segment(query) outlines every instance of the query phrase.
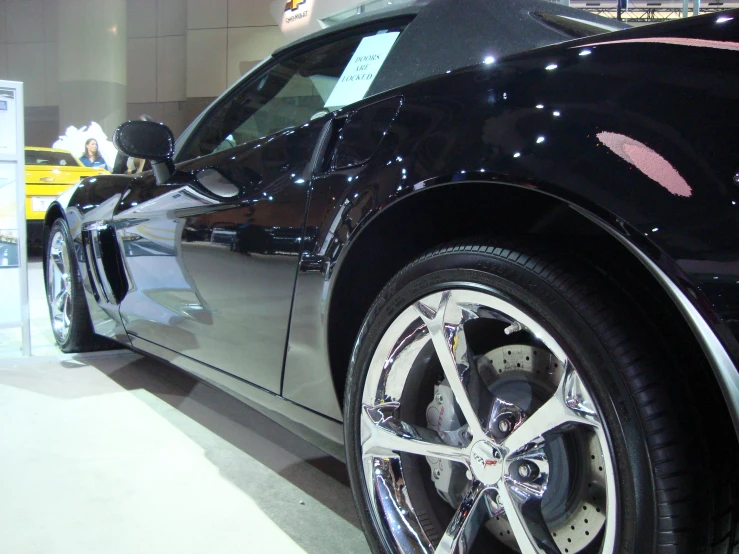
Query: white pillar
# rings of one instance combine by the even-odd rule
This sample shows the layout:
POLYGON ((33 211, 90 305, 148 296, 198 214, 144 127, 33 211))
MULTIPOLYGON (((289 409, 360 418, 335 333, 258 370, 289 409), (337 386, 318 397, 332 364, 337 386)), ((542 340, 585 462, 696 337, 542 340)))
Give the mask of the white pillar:
POLYGON ((59 40, 58 45, 60 92, 60 133, 70 125, 77 127, 88 124, 92 121, 98 122, 110 138, 114 130, 126 117, 127 51, 127 23, 126 0, 59 0, 59 40))

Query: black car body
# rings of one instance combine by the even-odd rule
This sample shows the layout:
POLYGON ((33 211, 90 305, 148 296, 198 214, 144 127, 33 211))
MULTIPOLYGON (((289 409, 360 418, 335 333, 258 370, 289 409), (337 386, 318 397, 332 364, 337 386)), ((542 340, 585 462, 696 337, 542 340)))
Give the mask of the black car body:
POLYGON ((137 177, 107 176, 87 179, 48 209, 47 231, 58 217, 69 224, 94 332, 138 351, 164 359, 242 398, 338 457, 343 458, 342 409, 347 368, 364 317, 382 288, 404 265, 436 245, 472 235, 547 237, 601 260, 616 279, 639 284, 635 298, 655 314, 669 344, 699 363, 690 369, 674 368, 721 389, 723 424, 739 430, 739 112, 739 12, 734 11, 587 37, 583 29, 604 24, 602 20, 556 5, 533 2, 459 2, 436 0, 346 23, 282 49, 222 96, 180 137, 174 159, 176 170, 164 182, 151 172, 137 177), (242 117, 253 87, 277 65, 349 37, 390 29, 401 33, 363 100, 324 112, 218 152, 208 145, 214 118, 242 117))

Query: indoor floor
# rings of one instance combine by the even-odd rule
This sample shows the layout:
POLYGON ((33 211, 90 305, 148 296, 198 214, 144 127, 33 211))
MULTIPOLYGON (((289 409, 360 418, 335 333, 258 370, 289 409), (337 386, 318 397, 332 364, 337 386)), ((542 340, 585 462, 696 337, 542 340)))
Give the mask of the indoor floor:
POLYGON ((12 333, 3 331, 0 346, 0 552, 17 553, 222 553, 247 552, 284 553, 361 553, 369 552, 356 515, 344 465, 230 396, 182 372, 125 350, 82 355, 63 355, 54 349, 44 304, 40 262, 29 264, 34 357, 22 358, 12 333))

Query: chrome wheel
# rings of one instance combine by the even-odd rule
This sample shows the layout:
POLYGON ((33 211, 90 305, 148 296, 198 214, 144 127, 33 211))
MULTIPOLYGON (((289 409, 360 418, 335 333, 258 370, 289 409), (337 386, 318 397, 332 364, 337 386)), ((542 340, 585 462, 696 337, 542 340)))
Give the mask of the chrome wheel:
POLYGON ((50 309, 52 328, 59 342, 64 344, 67 340, 72 322, 73 307, 72 300, 72 281, 71 274, 72 268, 69 248, 64 235, 60 230, 56 230, 50 240, 47 258, 47 297, 50 309))
POLYGON ((455 288, 426 296, 401 312, 388 327, 373 354, 362 391, 360 436, 363 476, 373 520, 395 550, 405 553, 468 553, 477 539, 496 542, 515 552, 536 553, 614 552, 616 539, 616 483, 613 458, 600 413, 587 386, 561 346, 535 319, 510 303, 488 293, 455 288), (430 523, 428 504, 441 504, 449 515, 439 536, 430 523), (416 491, 411 487, 413 468, 419 468, 427 485, 416 491), (427 497, 422 510, 414 509, 415 501, 427 497))

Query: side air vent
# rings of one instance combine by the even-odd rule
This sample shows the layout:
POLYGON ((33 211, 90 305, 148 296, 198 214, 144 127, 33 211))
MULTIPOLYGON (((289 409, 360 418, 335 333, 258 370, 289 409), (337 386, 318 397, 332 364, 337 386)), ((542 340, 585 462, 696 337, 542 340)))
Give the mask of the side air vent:
POLYGON ((108 300, 102 298, 100 292, 100 280, 98 275, 92 246, 91 231, 84 230, 82 233, 82 241, 85 254, 86 266, 89 281, 94 298, 99 303, 104 300, 108 300))
POLYGON ((114 228, 106 225, 94 224, 83 230, 83 240, 87 261, 87 268, 93 294, 98 302, 118 304, 123 300, 128 289, 128 285, 114 228))
POLYGON ((99 239, 103 269, 110 288, 117 304, 121 302, 125 296, 128 290, 128 284, 115 231, 111 226, 100 230, 99 239))

